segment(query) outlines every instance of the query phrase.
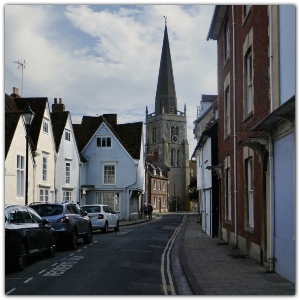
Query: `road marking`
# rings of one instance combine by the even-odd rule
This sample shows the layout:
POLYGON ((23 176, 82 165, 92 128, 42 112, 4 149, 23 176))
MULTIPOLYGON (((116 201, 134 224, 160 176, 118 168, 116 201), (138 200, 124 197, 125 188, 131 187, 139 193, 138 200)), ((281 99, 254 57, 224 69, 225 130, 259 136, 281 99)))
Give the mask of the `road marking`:
POLYGON ((17 289, 15 288, 12 289, 5 294, 7 295, 11 293, 15 290, 17 289))
POLYGON ((68 261, 63 262, 56 266, 52 269, 43 275, 44 276, 60 276, 63 274, 81 259, 85 256, 73 256, 69 258, 68 261))
POLYGON ((40 274, 46 271, 46 269, 43 270, 38 273, 39 274, 40 274))
POLYGON ((30 278, 24 282, 22 283, 27 283, 31 280, 33 279, 31 278, 30 278))
POLYGON ((165 254, 167 257, 167 263, 166 267, 167 269, 167 273, 170 285, 172 295, 176 295, 172 278, 170 270, 170 253, 173 246, 173 244, 181 228, 185 222, 186 218, 186 216, 185 215, 180 225, 177 227, 172 236, 169 240, 166 246, 162 255, 161 266, 162 281, 163 285, 163 289, 165 293, 165 295, 168 295, 168 291, 167 286, 165 274, 165 254), (167 250, 167 254, 166 253, 167 250))

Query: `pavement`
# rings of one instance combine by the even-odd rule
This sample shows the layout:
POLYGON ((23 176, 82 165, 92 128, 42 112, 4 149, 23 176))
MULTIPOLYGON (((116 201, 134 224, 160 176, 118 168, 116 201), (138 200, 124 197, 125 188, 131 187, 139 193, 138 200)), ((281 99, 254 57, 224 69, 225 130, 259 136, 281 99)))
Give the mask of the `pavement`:
MULTIPOLYGON (((266 268, 260 265, 253 259, 245 255, 237 249, 234 248, 223 240, 219 238, 212 238, 202 231, 197 213, 188 213, 186 222, 182 229, 184 231, 180 243, 179 255, 182 268, 188 283, 194 295, 292 295, 296 295, 295 290, 295 285, 278 274, 268 272, 266 268)), ((145 218, 134 221, 120 221, 120 227, 127 226, 144 222, 151 221, 145 218)), ((153 214, 153 219, 160 219, 164 214, 153 214)))

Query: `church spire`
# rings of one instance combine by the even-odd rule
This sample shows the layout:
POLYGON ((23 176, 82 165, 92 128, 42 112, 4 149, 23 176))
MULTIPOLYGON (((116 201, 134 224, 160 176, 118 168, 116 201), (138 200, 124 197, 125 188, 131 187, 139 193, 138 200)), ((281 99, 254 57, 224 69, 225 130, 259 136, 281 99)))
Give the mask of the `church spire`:
POLYGON ((177 103, 175 87, 172 65, 170 49, 167 28, 167 19, 164 15, 165 21, 165 26, 163 42, 161 57, 156 94, 155 103, 155 116, 159 115, 163 113, 172 114, 177 114, 177 103))

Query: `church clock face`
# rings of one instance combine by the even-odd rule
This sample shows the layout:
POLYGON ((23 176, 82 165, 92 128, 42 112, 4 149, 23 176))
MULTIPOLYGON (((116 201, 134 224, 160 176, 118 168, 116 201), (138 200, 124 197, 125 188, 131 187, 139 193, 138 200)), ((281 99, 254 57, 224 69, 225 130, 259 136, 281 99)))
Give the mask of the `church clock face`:
POLYGON ((177 142, 178 140, 178 136, 174 134, 173 136, 172 134, 171 141, 173 142, 177 142))

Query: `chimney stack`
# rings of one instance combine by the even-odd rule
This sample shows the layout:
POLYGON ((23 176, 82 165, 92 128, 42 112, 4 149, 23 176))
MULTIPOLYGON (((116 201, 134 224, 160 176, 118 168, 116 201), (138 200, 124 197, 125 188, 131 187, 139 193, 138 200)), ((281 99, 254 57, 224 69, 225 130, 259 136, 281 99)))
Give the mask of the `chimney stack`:
POLYGON ((64 112, 65 110, 65 106, 62 102, 62 98, 59 98, 59 103, 57 103, 57 98, 54 98, 54 104, 52 104, 52 111, 53 113, 58 112, 64 112))
POLYGON ((103 117, 110 125, 117 125, 117 114, 103 114, 102 118, 103 117))
POLYGON ((19 89, 15 87, 13 87, 13 94, 12 92, 11 97, 16 98, 20 98, 19 91, 19 89))

